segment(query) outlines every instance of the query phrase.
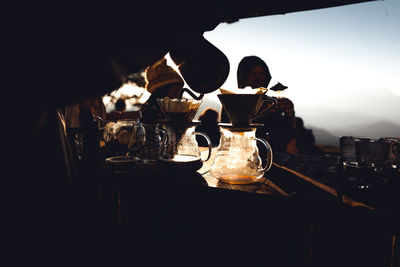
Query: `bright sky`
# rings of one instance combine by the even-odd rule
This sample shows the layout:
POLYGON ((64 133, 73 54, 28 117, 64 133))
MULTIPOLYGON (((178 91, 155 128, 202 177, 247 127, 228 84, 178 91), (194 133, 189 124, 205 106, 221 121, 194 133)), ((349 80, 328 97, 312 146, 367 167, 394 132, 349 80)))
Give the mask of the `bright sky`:
POLYGON ((266 61, 272 76, 270 87, 279 82, 289 87, 285 93, 295 104, 301 112, 302 107, 317 105, 344 111, 356 111, 363 114, 386 119, 400 124, 400 0, 386 0, 308 11, 246 19, 242 19, 232 24, 221 23, 215 30, 204 33, 205 38, 223 51, 230 61, 230 74, 222 88, 237 88, 236 70, 239 62, 244 56, 256 55, 266 61))

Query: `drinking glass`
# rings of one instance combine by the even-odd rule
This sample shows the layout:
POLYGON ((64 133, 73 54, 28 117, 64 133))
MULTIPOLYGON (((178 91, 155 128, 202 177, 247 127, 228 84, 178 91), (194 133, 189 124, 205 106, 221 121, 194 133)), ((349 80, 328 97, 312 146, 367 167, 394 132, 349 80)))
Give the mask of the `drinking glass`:
POLYGON ((368 140, 362 139, 355 139, 356 157, 357 162, 359 166, 364 166, 368 167, 381 168, 388 161, 389 157, 389 152, 391 147, 391 143, 392 142, 380 139, 379 140, 373 139, 368 140))
POLYGON ((356 154, 355 143, 355 139, 360 140, 369 140, 371 139, 367 137, 349 136, 340 136, 340 155, 342 159, 343 162, 352 162, 352 163, 356 162, 356 154))
POLYGON ((391 147, 391 142, 383 140, 371 139, 369 140, 355 139, 356 155, 357 165, 360 179, 362 179, 366 184, 364 185, 368 187, 375 183, 386 183, 390 180, 390 175, 388 174, 386 166, 387 166, 389 155, 389 151, 391 147))
POLYGON ((400 177, 400 137, 381 137, 380 140, 382 140, 387 141, 391 143, 391 146, 389 152, 388 161, 385 167, 386 167, 387 171, 390 172, 392 177, 400 177))

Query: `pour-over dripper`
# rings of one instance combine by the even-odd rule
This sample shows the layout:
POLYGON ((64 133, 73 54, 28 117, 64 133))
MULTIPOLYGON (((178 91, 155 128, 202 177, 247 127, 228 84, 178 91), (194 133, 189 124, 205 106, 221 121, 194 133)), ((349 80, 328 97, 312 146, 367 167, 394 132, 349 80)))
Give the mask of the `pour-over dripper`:
POLYGON ((250 125, 253 120, 257 118, 276 103, 276 99, 267 96, 262 94, 219 94, 218 97, 231 122, 235 126, 246 126, 250 125), (271 104, 265 110, 260 110, 264 102, 270 102, 271 104))
POLYGON ((167 121, 174 121, 191 122, 195 116, 203 100, 198 100, 182 98, 179 99, 177 98, 172 99, 168 97, 165 97, 161 99, 157 99, 158 105, 160 106, 161 110, 165 116, 167 121))

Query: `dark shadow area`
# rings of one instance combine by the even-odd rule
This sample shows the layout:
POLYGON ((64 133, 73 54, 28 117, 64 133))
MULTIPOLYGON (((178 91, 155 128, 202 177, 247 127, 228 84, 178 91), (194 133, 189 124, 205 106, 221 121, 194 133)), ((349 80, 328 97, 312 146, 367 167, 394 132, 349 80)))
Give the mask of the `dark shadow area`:
MULTIPOLYGON (((195 183, 175 182, 168 171, 149 170, 118 176, 110 175, 104 167, 105 156, 100 152, 99 129, 89 108, 80 111, 80 127, 83 133, 84 153, 78 163, 74 157, 62 112, 68 106, 96 98, 120 88, 130 74, 152 66, 168 52, 176 51, 177 60, 188 63, 182 73, 185 80, 199 91, 221 86, 230 66, 218 49, 203 38, 203 32, 213 30, 220 22, 234 22, 241 18, 284 13, 359 2, 364 1, 313 1, 308 4, 270 1, 238 2, 206 0, 188 4, 178 1, 123 1, 69 4, 28 2, 24 4, 9 2, 3 19, 11 24, 2 32, 5 48, 4 66, 6 66, 4 99, 19 99, 21 108, 6 116, 2 157, 1 187, 5 190, 4 229, 4 263, 16 266, 191 266, 227 265, 256 266, 264 265, 279 266, 309 265, 313 266, 389 266, 389 256, 386 249, 389 233, 379 224, 388 222, 362 210, 338 209, 337 204, 321 201, 300 201, 294 198, 261 196, 242 192, 213 189, 203 186, 200 177, 194 176, 195 183), (315 246, 311 259, 309 252, 310 239, 315 246), (313 222, 320 227, 310 228, 313 222), (214 73, 222 74, 215 80, 214 73), (319 235, 309 235, 310 231, 319 235)), ((181 182, 186 176, 178 176, 181 182)))

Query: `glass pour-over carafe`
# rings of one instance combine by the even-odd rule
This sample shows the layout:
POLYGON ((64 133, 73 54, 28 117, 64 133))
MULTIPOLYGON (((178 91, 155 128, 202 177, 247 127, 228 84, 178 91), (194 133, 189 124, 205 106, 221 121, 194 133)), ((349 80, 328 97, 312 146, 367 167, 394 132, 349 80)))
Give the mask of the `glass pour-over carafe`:
POLYGON ((204 133, 195 131, 195 127, 201 123, 199 122, 177 122, 165 121, 161 123, 164 131, 164 134, 161 146, 161 150, 158 165, 169 167, 175 167, 195 170, 200 169, 203 165, 203 161, 209 160, 211 155, 211 142, 208 136, 204 133), (206 139, 208 146, 208 157, 204 160, 202 159, 200 150, 196 140, 196 135, 200 135, 206 139))
POLYGON ((199 122, 183 122, 163 121, 161 124, 164 132, 158 164, 162 166, 196 170, 201 168, 204 161, 210 160, 212 146, 209 138, 205 133, 195 131, 195 127, 201 123, 199 122), (196 139, 197 134, 205 138, 208 144, 208 157, 203 161, 196 139))
POLYGON ((210 172, 214 177, 223 182, 234 184, 246 184, 253 183, 263 176, 265 172, 269 170, 272 164, 272 150, 268 142, 263 139, 254 137, 255 135, 257 124, 241 128, 232 126, 231 124, 221 124, 221 135, 220 144, 210 172), (260 157, 257 145, 257 141, 264 145, 266 152, 266 158, 265 165, 264 167, 260 157))

